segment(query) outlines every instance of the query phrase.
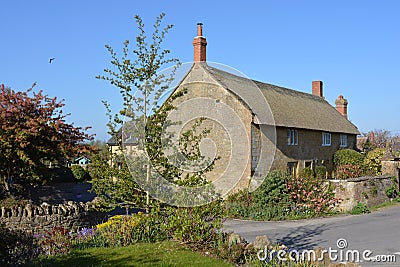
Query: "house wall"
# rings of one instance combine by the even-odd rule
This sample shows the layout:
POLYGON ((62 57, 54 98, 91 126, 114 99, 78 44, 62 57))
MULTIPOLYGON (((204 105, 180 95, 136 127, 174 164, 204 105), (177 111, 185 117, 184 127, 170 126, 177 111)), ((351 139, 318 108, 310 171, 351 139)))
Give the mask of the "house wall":
MULTIPOLYGON (((271 169, 277 169, 285 171, 288 170, 288 163, 292 163, 297 165, 295 172, 297 174, 307 165, 314 161, 318 165, 323 165, 327 167, 328 174, 331 174, 333 167, 333 155, 340 147, 340 133, 331 133, 331 146, 322 146, 322 131, 302 129, 297 129, 298 133, 298 145, 288 145, 287 132, 289 128, 283 127, 276 127, 276 145, 275 158, 271 169)), ((355 148, 356 144, 356 135, 352 135, 348 134, 348 146, 345 148, 355 148)), ((267 138, 265 133, 262 138, 267 138)), ((273 141, 269 140, 270 144, 273 141)))
MULTIPOLYGON (((211 139, 215 146, 216 156, 215 166, 212 171, 206 173, 207 180, 218 181, 218 187, 224 192, 233 192, 248 187, 251 175, 251 129, 252 115, 249 109, 235 96, 210 78, 204 78, 205 72, 201 73, 201 79, 210 81, 209 83, 192 81, 196 79, 196 70, 194 70, 189 78, 182 83, 175 92, 185 91, 184 95, 173 100, 173 104, 183 117, 177 121, 185 121, 188 114, 195 113, 196 106, 190 107, 183 111, 180 104, 189 101, 204 98, 212 101, 218 104, 223 104, 230 108, 233 113, 240 119, 241 123, 239 127, 243 127, 244 131, 243 134, 228 132, 226 127, 232 127, 233 118, 222 113, 218 113, 219 120, 216 120, 211 116, 204 115, 205 119, 199 129, 206 129, 211 131, 206 138, 211 139), (233 154, 231 140, 237 140, 234 145, 240 148, 238 153, 233 154), (232 174, 228 178, 223 175, 228 172, 232 174)), ((187 123, 182 131, 188 130, 191 127, 191 123, 187 123)), ((204 111, 212 110, 212 112, 218 112, 211 108, 204 107, 204 111)))

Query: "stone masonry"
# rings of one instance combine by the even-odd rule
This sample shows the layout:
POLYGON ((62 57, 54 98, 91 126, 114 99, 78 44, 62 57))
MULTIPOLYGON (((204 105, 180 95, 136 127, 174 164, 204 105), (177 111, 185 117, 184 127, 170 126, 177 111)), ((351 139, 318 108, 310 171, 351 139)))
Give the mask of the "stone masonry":
POLYGON ((84 227, 91 227, 101 222, 106 218, 106 214, 104 213, 93 210, 93 203, 86 203, 69 201, 65 204, 50 205, 46 203, 39 205, 28 204, 23 207, 13 207, 9 208, 1 207, 0 223, 11 229, 18 229, 33 233, 39 233, 45 230, 50 230, 56 227, 62 227, 74 231, 78 230, 84 227))

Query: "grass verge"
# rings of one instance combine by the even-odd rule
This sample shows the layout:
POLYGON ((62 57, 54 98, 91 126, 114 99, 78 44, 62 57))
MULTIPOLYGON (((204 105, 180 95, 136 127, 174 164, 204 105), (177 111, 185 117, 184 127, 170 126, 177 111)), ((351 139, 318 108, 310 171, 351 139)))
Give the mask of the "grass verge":
POLYGON ((393 201, 388 201, 378 205, 371 207, 371 210, 374 211, 384 208, 391 207, 393 206, 400 205, 400 198, 396 198, 396 199, 391 200, 393 201))
POLYGON ((174 242, 168 241, 169 242, 149 243, 145 243, 137 244, 125 247, 112 247, 106 248, 102 247, 96 248, 91 248, 80 250, 74 250, 69 254, 40 260, 40 262, 34 264, 34 266, 55 266, 59 267, 66 266, 70 267, 75 266, 100 266, 104 267, 109 266, 145 266, 160 266, 167 267, 172 266, 177 267, 182 266, 207 266, 224 267, 233 266, 221 260, 205 256, 191 251, 174 242))

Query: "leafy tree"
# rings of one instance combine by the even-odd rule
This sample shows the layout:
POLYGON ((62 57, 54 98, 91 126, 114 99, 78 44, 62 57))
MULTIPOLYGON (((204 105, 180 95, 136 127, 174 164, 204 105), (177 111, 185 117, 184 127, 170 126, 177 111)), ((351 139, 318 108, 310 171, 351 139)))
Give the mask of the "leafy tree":
POLYGON ((93 140, 89 143, 92 148, 92 155, 95 154, 104 153, 108 151, 108 146, 105 141, 97 140, 93 140))
POLYGON ((385 148, 390 144, 392 137, 390 131, 382 129, 377 129, 379 130, 375 130, 368 132, 369 140, 371 143, 373 148, 385 148))
MULTIPOLYGON (((114 205, 121 202, 135 206, 141 206, 143 193, 136 182, 135 175, 140 176, 146 173, 149 180, 149 163, 145 157, 138 155, 132 163, 134 172, 129 173, 123 155, 124 150, 122 129, 124 120, 133 122, 133 129, 130 129, 138 140, 137 151, 144 151, 145 129, 149 115, 157 113, 160 98, 167 89, 172 81, 176 66, 172 71, 171 75, 167 76, 158 73, 162 68, 180 62, 175 58, 169 58, 170 50, 162 48, 163 42, 172 25, 168 25, 161 29, 161 22, 165 15, 163 12, 156 20, 154 24, 154 30, 149 41, 146 34, 144 24, 140 16, 136 15, 135 18, 139 32, 136 38, 135 49, 131 50, 129 39, 124 42, 122 57, 120 58, 111 46, 105 45, 111 56, 111 68, 104 69, 105 74, 95 78, 105 80, 117 87, 122 98, 122 108, 115 115, 107 101, 102 101, 107 110, 109 134, 115 139, 121 153, 107 155, 112 162, 118 162, 118 169, 114 165, 110 170, 106 170, 105 161, 99 162, 102 171, 92 171, 93 189, 104 201, 114 205), (126 187, 127 183, 131 187, 126 187)), ((150 200, 147 193, 147 205, 150 200)), ((147 132, 154 133, 150 128, 147 132)), ((98 166, 92 163, 93 167, 98 166)))
POLYGON ((117 87, 123 100, 122 107, 116 114, 112 114, 111 108, 107 101, 103 101, 108 113, 109 121, 108 125, 109 129, 109 134, 116 138, 117 143, 122 147, 122 138, 118 131, 124 122, 124 118, 131 120, 141 121, 142 125, 146 125, 147 118, 151 112, 156 112, 159 106, 159 101, 164 92, 169 89, 169 86, 173 79, 174 70, 169 77, 158 73, 162 68, 180 62, 175 58, 167 58, 170 51, 161 47, 166 35, 174 25, 168 25, 160 30, 160 25, 165 14, 163 12, 156 20, 150 43, 148 42, 144 24, 140 16, 136 15, 135 17, 139 32, 136 38, 136 49, 130 51, 130 41, 126 40, 124 44, 122 57, 119 59, 117 54, 111 46, 105 45, 112 58, 111 62, 112 68, 104 69, 105 75, 99 75, 96 78, 108 81, 113 85, 117 87))
MULTIPOLYGON (((145 193, 137 184, 130 173, 125 161, 121 161, 120 164, 110 164, 109 158, 111 157, 110 152, 106 153, 101 153, 96 155, 92 158, 92 162, 88 167, 89 174, 92 179, 92 191, 96 193, 99 198, 99 206, 106 211, 117 207, 144 207, 145 203, 145 193)), ((146 172, 142 167, 141 171, 146 172)), ((142 166, 138 165, 138 170, 142 166)))
MULTIPOLYGON (((131 51, 128 40, 124 42, 123 53, 120 59, 110 46, 105 45, 111 55, 112 68, 104 70, 105 75, 96 77, 108 81, 119 89, 122 99, 122 108, 114 115, 108 102, 102 101, 107 109, 109 133, 115 139, 121 153, 114 153, 109 156, 112 162, 117 162, 120 168, 125 168, 127 161, 130 172, 116 179, 112 176, 99 175, 92 178, 95 192, 99 195, 104 196, 103 200, 114 204, 119 202, 135 206, 140 206, 143 202, 139 196, 143 196, 144 191, 139 189, 138 183, 146 185, 146 207, 150 205, 149 191, 157 194, 157 198, 162 199, 186 200, 185 192, 181 191, 177 194, 175 190, 163 184, 164 179, 179 185, 195 187, 201 185, 209 184, 204 175, 213 168, 215 162, 210 162, 205 169, 187 173, 168 161, 172 156, 164 154, 161 136, 165 128, 178 122, 167 121, 168 114, 174 108, 172 101, 184 93, 177 92, 161 104, 161 97, 170 87, 177 69, 180 65, 178 59, 168 57, 170 51, 161 47, 166 35, 173 25, 168 25, 160 30, 162 19, 166 15, 162 13, 156 20, 150 42, 148 41, 142 20, 139 16, 135 16, 139 32, 136 38, 136 49, 131 51), (135 153, 128 154, 124 146, 124 137, 136 140, 135 153), (161 68, 172 65, 168 70, 161 72, 161 68), (131 184, 130 188, 122 188, 124 183, 131 184), (155 171, 158 175, 152 175, 155 171)), ((203 119, 194 120, 192 127, 181 134, 178 139, 180 148, 172 146, 173 153, 172 157, 182 163, 185 159, 191 161, 201 159, 199 144, 209 131, 201 126, 203 119)), ((213 187, 208 185, 207 190, 200 189, 195 194, 198 200, 211 199, 215 196, 213 187)))
POLYGON ((382 158, 386 151, 386 149, 382 148, 377 148, 372 151, 368 152, 368 153, 364 161, 364 166, 366 170, 367 173, 371 175, 381 175, 382 173, 382 161, 381 163, 382 158))
POLYGON ((80 181, 88 180, 90 179, 90 175, 89 174, 82 166, 78 165, 72 165, 71 168, 70 168, 75 178, 80 181))
POLYGON ((62 108, 65 104, 61 101, 57 101, 56 97, 50 98, 41 91, 35 93, 32 88, 37 84, 34 84, 31 88, 25 91, 15 91, 2 85, 0 89, 0 171, 1 181, 7 193, 13 193, 13 184, 17 181, 21 183, 33 183, 45 182, 45 178, 51 164, 60 164, 66 159, 77 155, 90 149, 85 143, 93 137, 84 132, 90 127, 83 128, 72 125, 65 121, 67 115, 63 114, 62 108))

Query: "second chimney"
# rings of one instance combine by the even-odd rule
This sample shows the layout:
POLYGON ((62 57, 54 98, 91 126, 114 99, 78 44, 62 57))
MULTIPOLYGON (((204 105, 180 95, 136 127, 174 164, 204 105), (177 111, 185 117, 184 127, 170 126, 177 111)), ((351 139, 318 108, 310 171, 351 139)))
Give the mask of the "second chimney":
POLYGON ((321 81, 313 81, 312 84, 312 93, 313 95, 318 96, 322 98, 323 98, 323 82, 321 81))
POLYGON ((197 26, 197 35, 194 39, 193 41, 194 51, 194 62, 205 62, 206 60, 206 48, 207 42, 205 37, 203 36, 202 35, 202 23, 198 23, 197 26))
POLYGON ((347 118, 348 117, 347 110, 348 103, 347 99, 344 99, 342 95, 339 95, 338 100, 337 98, 335 102, 336 106, 336 110, 340 113, 345 117, 347 118))

